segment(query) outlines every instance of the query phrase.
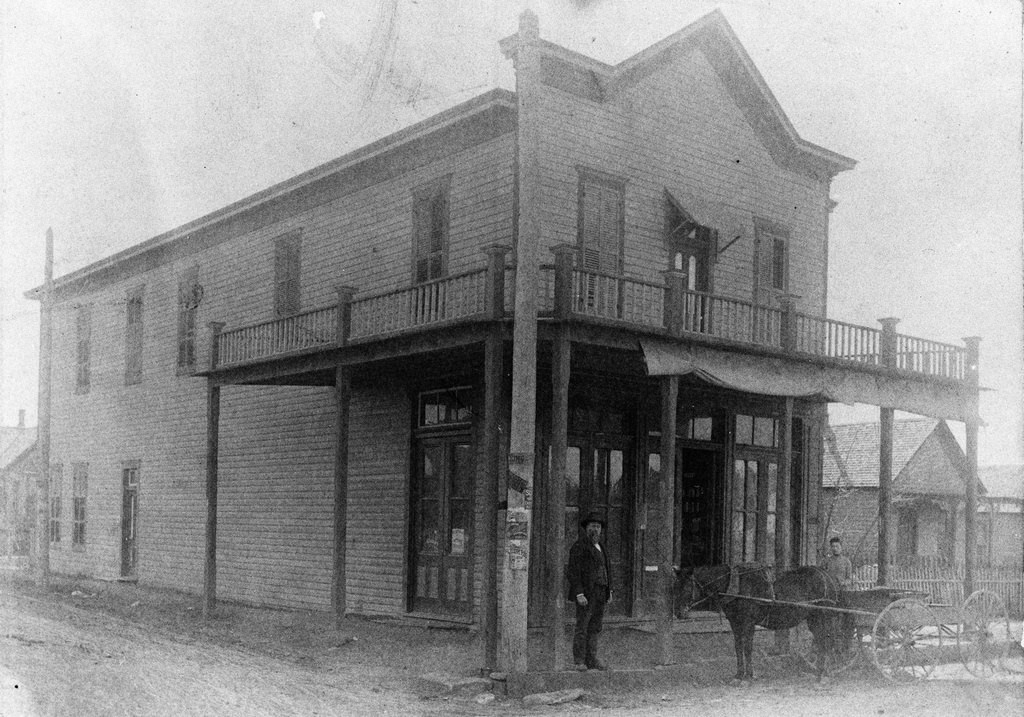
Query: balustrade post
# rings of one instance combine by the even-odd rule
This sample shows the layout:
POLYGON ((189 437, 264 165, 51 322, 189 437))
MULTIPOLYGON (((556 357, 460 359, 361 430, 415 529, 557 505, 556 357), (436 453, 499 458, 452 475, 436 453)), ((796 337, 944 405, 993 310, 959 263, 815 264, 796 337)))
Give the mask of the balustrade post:
POLYGON ((554 316, 559 319, 568 319, 572 312, 573 265, 577 247, 570 244, 561 244, 552 248, 555 258, 554 312, 554 316))
POLYGON ((209 344, 210 348, 209 363, 210 370, 216 369, 219 362, 218 358, 221 333, 226 323, 221 322, 209 322, 208 327, 210 331, 210 339, 209 344))
POLYGON ((685 307, 687 295, 686 290, 686 273, 674 270, 664 271, 665 281, 664 314, 665 327, 671 336, 680 337, 683 333, 686 324, 685 307))
POLYGON ((350 286, 343 285, 336 287, 338 300, 337 303, 337 320, 336 345, 343 346, 347 344, 350 335, 351 325, 351 307, 352 301, 357 289, 350 286))
POLYGON ((493 244, 483 248, 488 257, 485 296, 485 310, 488 317, 492 319, 500 319, 504 317, 505 311, 505 266, 506 256, 510 250, 508 246, 500 244, 493 244))
POLYGON ((880 361, 882 365, 888 368, 893 368, 897 367, 898 363, 897 351, 898 345, 896 330, 896 324, 899 322, 899 318, 890 317, 877 320, 882 324, 880 351, 880 361))
POLYGON ((798 345, 798 330, 796 310, 796 301, 799 297, 792 294, 785 294, 780 298, 781 314, 780 337, 782 348, 788 352, 796 352, 798 345))

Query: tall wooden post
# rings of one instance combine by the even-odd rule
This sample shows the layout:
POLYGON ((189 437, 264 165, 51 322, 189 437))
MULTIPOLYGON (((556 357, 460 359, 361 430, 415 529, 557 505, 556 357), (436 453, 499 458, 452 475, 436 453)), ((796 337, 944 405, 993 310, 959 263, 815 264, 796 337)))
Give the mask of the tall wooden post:
MULTIPOLYGON (((791 504, 791 481, 793 466, 792 433, 794 417, 794 398, 788 395, 785 399, 782 427, 782 458, 776 486, 775 552, 774 558, 776 569, 781 572, 790 568, 793 559, 791 548, 792 523, 791 504)), ((775 645, 777 654, 789 653, 789 630, 780 630, 775 633, 775 645)))
MULTIPOLYGON (((674 504, 674 487, 676 471, 676 444, 679 377, 674 375, 661 377, 660 458, 661 468, 657 485, 648 487, 657 489, 648 493, 648 504, 656 500, 655 519, 648 522, 648 530, 653 532, 657 547, 657 560, 658 586, 656 606, 656 629, 659 647, 659 664, 666 665, 673 663, 672 645, 675 574, 673 568, 674 504)), ((645 565, 645 575, 649 569, 645 565)))
POLYGON ((335 473, 334 478, 334 530, 333 561, 332 604, 337 625, 344 618, 347 601, 346 574, 347 506, 349 467, 349 422, 351 395, 351 368, 339 364, 335 369, 336 439, 335 473))
MULTIPOLYGON (((889 585, 889 566, 892 559, 893 529, 892 504, 892 458, 894 409, 880 406, 879 482, 878 507, 878 568, 877 581, 878 585, 889 585)), ((897 364, 897 343, 896 330, 897 318, 890 317, 879 320, 882 325, 882 331, 880 351, 882 365, 888 368, 895 368, 897 364)))
POLYGON ((40 317, 40 341, 38 407, 38 445, 40 472, 37 481, 37 521, 35 548, 35 573, 37 586, 44 589, 49 588, 49 541, 51 417, 52 331, 53 292, 53 236, 52 227, 46 231, 44 278, 40 317))
POLYGON ((533 485, 535 452, 536 390, 538 245, 540 234, 540 184, 538 115, 540 94, 539 23, 536 15, 528 10, 520 15, 515 55, 517 107, 517 141, 519 202, 518 231, 516 239, 516 289, 512 357, 513 378, 505 542, 506 550, 503 573, 502 631, 501 635, 503 667, 507 672, 520 673, 527 671, 527 622, 530 540, 533 500, 533 485))
POLYGON ((548 645, 553 670, 560 671, 565 667, 564 602, 563 588, 565 561, 565 509, 566 464, 568 443, 568 407, 571 372, 571 343, 567 321, 571 310, 570 296, 572 264, 575 248, 569 245, 561 245, 554 248, 556 269, 556 291, 555 316, 558 322, 552 348, 551 463, 545 502, 546 510, 545 559, 548 565, 547 605, 548 645))
POLYGON ((965 411, 965 435, 967 472, 965 492, 965 572, 964 585, 965 597, 974 591, 977 560, 977 519, 978 497, 977 493, 978 477, 979 379, 980 337, 964 337, 966 347, 964 384, 966 384, 968 404, 965 411))
POLYGON ((208 378, 207 393, 207 439, 206 484, 207 512, 206 518, 203 602, 203 618, 211 618, 216 604, 216 557, 217 533, 219 425, 220 409, 220 387, 208 378))
POLYGON ((498 503, 501 461, 500 425, 504 402, 504 357, 502 320, 504 315, 505 258, 509 247, 494 244, 486 249, 488 256, 488 285, 489 317, 494 321, 485 340, 483 443, 486 468, 481 505, 484 518, 481 548, 481 600, 479 637, 482 669, 486 673, 493 671, 498 665, 497 558, 498 503))

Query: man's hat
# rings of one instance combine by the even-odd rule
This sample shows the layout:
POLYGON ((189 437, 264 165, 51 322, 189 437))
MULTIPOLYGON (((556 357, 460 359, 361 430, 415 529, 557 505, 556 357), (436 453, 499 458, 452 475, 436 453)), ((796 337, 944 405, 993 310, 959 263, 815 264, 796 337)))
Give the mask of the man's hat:
POLYGON ((592 511, 584 517, 580 522, 580 527, 585 528, 590 523, 596 523, 600 524, 603 531, 606 527, 606 523, 602 515, 596 511, 592 511))

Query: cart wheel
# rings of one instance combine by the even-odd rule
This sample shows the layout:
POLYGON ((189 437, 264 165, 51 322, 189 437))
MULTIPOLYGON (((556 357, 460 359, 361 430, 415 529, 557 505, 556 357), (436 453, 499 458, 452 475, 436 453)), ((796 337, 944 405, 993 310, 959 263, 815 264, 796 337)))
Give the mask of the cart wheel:
POLYGON ((932 609, 926 603, 914 598, 904 598, 890 603, 877 617, 872 630, 871 645, 873 659, 880 672, 888 679, 894 682, 907 682, 924 679, 932 673, 938 661, 942 644, 942 631, 940 623, 932 609))
POLYGON ((961 608, 962 626, 958 634, 958 648, 962 663, 969 672, 978 677, 991 677, 998 671, 1005 668, 1012 640, 1008 615, 1004 602, 998 594, 985 590, 978 590, 968 597, 961 608))
POLYGON ((850 642, 845 649, 833 654, 822 655, 815 647, 812 634, 806 622, 802 622, 790 631, 790 648, 799 658, 804 668, 815 674, 821 673, 821 660, 825 658, 824 671, 826 675, 837 675, 850 667, 856 662, 859 655, 859 641, 855 636, 851 636, 850 642))

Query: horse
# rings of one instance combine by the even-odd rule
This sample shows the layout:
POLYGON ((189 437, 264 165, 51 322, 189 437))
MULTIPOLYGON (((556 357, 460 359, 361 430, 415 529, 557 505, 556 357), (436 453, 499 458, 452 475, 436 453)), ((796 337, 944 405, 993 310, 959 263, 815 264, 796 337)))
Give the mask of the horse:
MULTIPOLYGON (((774 630, 793 628, 806 620, 813 637, 813 648, 822 656, 835 654, 841 647, 845 628, 842 613, 813 609, 814 605, 834 606, 841 603, 840 587, 836 579, 819 567, 805 566, 786 571, 773 580, 770 568, 753 563, 732 566, 724 565, 677 569, 677 606, 682 606, 685 612, 701 604, 724 613, 733 632, 737 663, 736 681, 742 682, 753 679, 752 654, 755 625, 774 630)), ((826 659, 819 659, 819 680, 825 676, 826 659)))

